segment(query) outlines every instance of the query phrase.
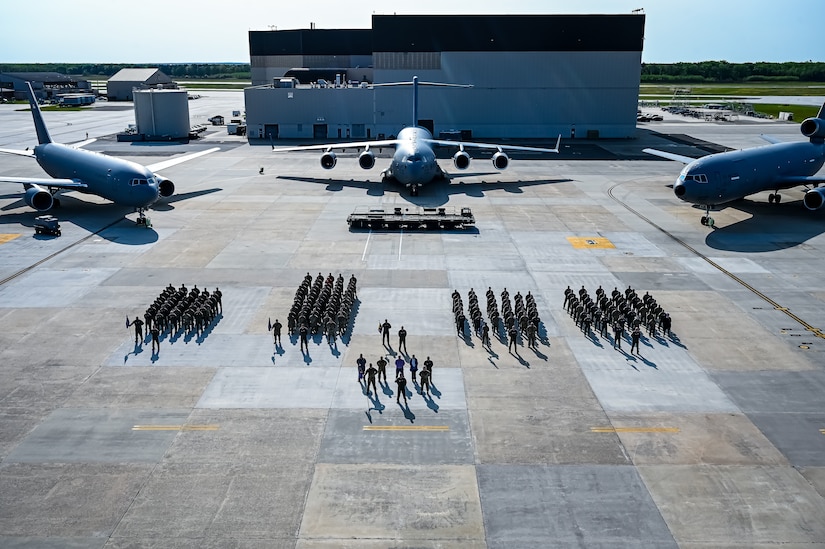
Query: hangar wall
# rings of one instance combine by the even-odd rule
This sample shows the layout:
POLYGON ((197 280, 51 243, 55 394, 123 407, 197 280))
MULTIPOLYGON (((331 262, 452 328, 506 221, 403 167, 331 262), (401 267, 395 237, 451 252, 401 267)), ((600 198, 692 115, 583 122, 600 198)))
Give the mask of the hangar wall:
MULTIPOLYGON (((446 37, 438 29, 440 24, 452 28, 453 16, 373 16, 374 82, 407 81, 418 75, 419 80, 471 84, 473 88, 419 88, 419 119, 431 122, 435 134, 449 130, 469 130, 474 138, 522 138, 589 137, 621 138, 634 136, 640 77, 644 15, 622 16, 539 16, 528 24, 551 26, 556 32, 547 37, 517 36, 515 29, 527 21, 527 16, 504 16, 505 24, 491 16, 471 16, 469 24, 463 17, 455 34, 446 37), (482 29, 463 37, 471 28, 482 29), (438 47, 452 50, 431 51, 438 47), (603 29, 612 29, 613 36, 603 29)), ((397 134, 401 128, 413 124, 411 87, 343 88, 320 88, 302 87, 287 89, 259 86, 245 90, 248 136, 303 139, 372 138, 397 134)))

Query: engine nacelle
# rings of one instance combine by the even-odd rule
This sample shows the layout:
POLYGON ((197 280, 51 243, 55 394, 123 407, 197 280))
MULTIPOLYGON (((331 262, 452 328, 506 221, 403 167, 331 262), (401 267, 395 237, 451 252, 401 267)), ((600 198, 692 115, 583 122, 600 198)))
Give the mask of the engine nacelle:
POLYGON ((328 170, 334 168, 337 162, 337 158, 334 152, 330 151, 326 151, 321 157, 320 162, 322 168, 328 170))
POLYGON ((173 195, 175 190, 175 185, 171 180, 156 176, 158 182, 158 186, 159 196, 166 198, 173 195))
POLYGON ((818 118, 808 118, 801 123, 800 130, 804 136, 811 138, 816 138, 821 139, 825 138, 825 120, 818 118))
POLYGON ((809 210, 819 210, 825 203, 825 187, 817 187, 806 192, 803 198, 803 205, 809 210))
POLYGON ((509 158, 504 152, 500 151, 495 153, 492 157, 492 163, 495 168, 502 171, 508 167, 509 163, 509 158))
POLYGON ((367 170, 373 168, 375 164, 375 156, 370 150, 366 150, 359 154, 358 159, 359 166, 363 169, 367 170))
POLYGON ((460 170, 464 170, 468 168, 470 164, 471 158, 468 153, 460 149, 453 157, 453 161, 455 168, 460 170))
POLYGON ((47 190, 36 185, 32 185, 25 191, 24 200, 29 207, 41 212, 50 210, 54 203, 53 195, 47 190))

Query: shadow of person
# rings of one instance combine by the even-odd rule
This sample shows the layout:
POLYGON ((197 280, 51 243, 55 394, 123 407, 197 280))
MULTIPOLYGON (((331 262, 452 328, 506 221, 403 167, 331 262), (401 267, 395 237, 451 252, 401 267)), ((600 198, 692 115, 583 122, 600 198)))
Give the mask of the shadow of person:
POLYGON ((669 339, 672 342, 676 345, 684 349, 688 349, 687 348, 684 344, 682 344, 679 338, 675 333, 671 332, 669 339))
POLYGON ((657 366, 654 362, 650 361, 639 354, 637 354, 638 359, 640 359, 646 366, 651 367, 658 370, 657 366))
POLYGON ((431 380, 430 383, 430 393, 440 399, 442 395, 442 394, 431 380))
POLYGON ((272 354, 278 354, 276 355, 283 356, 285 353, 285 349, 279 344, 278 343, 275 347, 275 352, 272 354))
POLYGON ((382 414, 384 409, 385 409, 385 405, 379 400, 377 393, 374 395, 367 395, 372 405, 372 407, 368 409, 368 412, 374 410, 379 412, 379 414, 382 414))
POLYGON ((304 363, 308 365, 312 363, 312 359, 310 355, 308 349, 306 352, 302 352, 303 356, 304 363))
POLYGON ((379 385, 382 389, 382 391, 386 396, 390 397, 394 395, 394 392, 386 382, 386 381, 383 382, 379 381, 379 385))
POLYGON ((439 407, 437 403, 431 398, 427 395, 423 395, 423 397, 428 407, 436 413, 438 413, 439 409, 439 407))
POLYGON ((402 410, 406 419, 410 421, 410 423, 414 423, 414 421, 416 418, 415 414, 411 411, 407 403, 403 404, 402 406, 399 402, 399 406, 402 410))
POLYGON ((532 348, 535 355, 539 358, 544 361, 548 361, 548 356, 544 354, 536 348, 532 348))

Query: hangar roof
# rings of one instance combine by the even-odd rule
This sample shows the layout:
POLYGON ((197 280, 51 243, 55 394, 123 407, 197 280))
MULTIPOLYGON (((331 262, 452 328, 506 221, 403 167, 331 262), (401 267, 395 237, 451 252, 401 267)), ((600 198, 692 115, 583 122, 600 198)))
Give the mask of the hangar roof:
POLYGON ((373 15, 373 49, 377 52, 506 51, 642 51, 645 16, 641 14, 620 14, 612 15, 373 15))
POLYGON ((372 55, 372 29, 300 29, 298 30, 270 31, 249 31, 250 52, 251 56, 276 55, 372 55))
POLYGON ((156 76, 158 81, 169 82, 172 80, 157 68, 123 68, 110 78, 109 81, 142 82, 146 82, 156 76))
POLYGON ((376 52, 507 51, 642 51, 645 19, 644 14, 588 15, 372 15, 372 29, 306 29, 275 31, 249 31, 250 56, 285 55, 370 55, 376 52))

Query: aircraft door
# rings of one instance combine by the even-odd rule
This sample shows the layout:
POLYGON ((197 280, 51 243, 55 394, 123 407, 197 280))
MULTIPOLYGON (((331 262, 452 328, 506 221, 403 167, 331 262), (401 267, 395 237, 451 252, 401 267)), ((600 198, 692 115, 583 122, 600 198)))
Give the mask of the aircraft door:
POLYGON ((327 139, 327 124, 313 124, 313 139, 319 140, 323 139, 327 139))

